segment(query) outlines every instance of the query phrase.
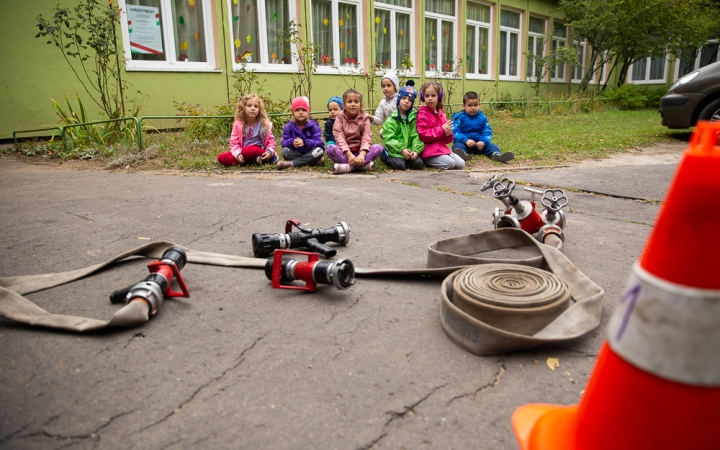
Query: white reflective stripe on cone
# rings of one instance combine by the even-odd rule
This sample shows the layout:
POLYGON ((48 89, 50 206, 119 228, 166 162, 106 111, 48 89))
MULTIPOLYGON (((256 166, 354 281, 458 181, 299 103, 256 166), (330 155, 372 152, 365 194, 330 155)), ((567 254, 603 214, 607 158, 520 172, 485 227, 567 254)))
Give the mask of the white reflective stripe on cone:
POLYGON ((659 377, 687 384, 706 386, 720 386, 720 291, 714 290, 691 288, 666 281, 655 276, 645 270, 636 263, 627 288, 609 324, 607 339, 612 349, 629 363, 659 377))

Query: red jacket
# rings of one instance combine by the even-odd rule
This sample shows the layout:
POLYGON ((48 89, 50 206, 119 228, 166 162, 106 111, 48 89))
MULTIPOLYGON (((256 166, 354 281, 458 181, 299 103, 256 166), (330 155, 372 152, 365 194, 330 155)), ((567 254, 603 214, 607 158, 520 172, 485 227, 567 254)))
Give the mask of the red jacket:
POLYGON ((453 142, 453 134, 446 135, 442 125, 448 121, 442 109, 435 113, 427 106, 424 105, 419 108, 416 121, 419 138, 425 145, 424 149, 421 155, 423 158, 449 154, 452 152, 446 145, 453 142))

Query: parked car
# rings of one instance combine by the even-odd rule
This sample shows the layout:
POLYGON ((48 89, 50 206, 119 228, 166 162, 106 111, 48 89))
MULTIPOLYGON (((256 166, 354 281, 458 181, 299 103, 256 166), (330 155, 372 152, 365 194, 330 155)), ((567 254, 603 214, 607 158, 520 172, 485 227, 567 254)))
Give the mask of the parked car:
POLYGON ((667 94, 660 99, 659 111, 662 118, 662 124, 672 129, 683 129, 695 126, 698 120, 720 121, 720 61, 694 71, 676 81, 670 88, 667 94))

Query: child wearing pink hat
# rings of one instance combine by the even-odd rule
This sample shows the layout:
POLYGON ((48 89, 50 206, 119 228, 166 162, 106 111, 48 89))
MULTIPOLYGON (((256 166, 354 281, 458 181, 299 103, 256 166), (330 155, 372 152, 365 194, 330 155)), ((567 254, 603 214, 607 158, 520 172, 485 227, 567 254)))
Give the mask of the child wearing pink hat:
POLYGON ((294 98, 291 104, 292 118, 283 128, 281 144, 283 160, 277 162, 276 166, 278 170, 306 165, 324 165, 324 147, 320 125, 316 121, 310 118, 310 112, 309 99, 304 96, 294 98))

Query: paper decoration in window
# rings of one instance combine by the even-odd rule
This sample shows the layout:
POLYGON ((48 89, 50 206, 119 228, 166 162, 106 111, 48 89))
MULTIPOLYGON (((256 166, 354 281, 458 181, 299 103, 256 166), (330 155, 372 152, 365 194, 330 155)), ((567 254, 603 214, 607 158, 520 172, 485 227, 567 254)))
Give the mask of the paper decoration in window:
POLYGON ((250 10, 250 5, 247 5, 246 10, 246 12, 249 12, 250 10))
POLYGON ((349 12, 346 12, 346 18, 349 19, 350 17, 349 12))
POLYGON ((326 26, 328 25, 329 21, 327 17, 326 16, 323 20, 323 24, 326 26))
POLYGON ((252 39, 251 35, 247 35, 246 37, 246 41, 249 45, 252 41, 252 39))
POLYGON ((388 51, 388 47, 386 43, 383 47, 383 51, 388 51))
POLYGON ((376 24, 378 24, 379 25, 381 21, 380 17, 378 16, 376 16, 375 20, 376 24))
POLYGON ((273 21, 276 22, 278 21, 278 15, 279 14, 275 13, 273 15, 273 21))
POLYGON ((235 22, 239 21, 239 16, 233 16, 232 20, 235 22))
POLYGON ((347 28, 346 30, 348 35, 352 34, 351 33, 351 32, 350 28, 347 28))
POLYGON ((196 41, 199 40, 199 33, 197 32, 194 33, 194 38, 196 41))
POLYGON ((190 7, 195 7, 196 5, 196 0, 188 0, 188 3, 190 7))
POLYGON ((321 61, 323 65, 327 65, 331 59, 327 54, 323 54, 320 58, 321 61))
POLYGON ((239 39, 235 39, 234 43, 237 49, 238 48, 241 46, 241 41, 239 39))
POLYGON ((435 34, 431 35, 431 40, 434 41, 435 39, 435 35, 433 35, 435 34))
POLYGON ((383 34, 387 34, 387 29, 385 26, 383 29, 383 34))
POLYGON ((344 20, 342 19, 339 20, 339 25, 340 27, 344 26, 344 20))
POLYGON ((449 31, 448 28, 443 28, 443 34, 447 35, 449 31))
POLYGON ((344 49, 345 44, 343 43, 345 42, 340 42, 340 49, 344 49))
POLYGON ((271 63, 274 64, 278 64, 279 62, 279 60, 277 58, 275 53, 274 52, 270 54, 271 58, 271 63))
POLYGON ((182 16, 179 16, 178 20, 181 25, 183 25, 185 22, 184 16, 180 15, 182 16))
POLYGON ((233 0, 234 5, 235 4, 238 4, 238 0, 233 0))
POLYGON ((240 63, 241 60, 239 55, 236 55, 235 58, 235 63, 240 63))
POLYGON ((486 47, 484 44, 482 47, 482 50, 485 50, 486 48, 486 47))
POLYGON ((376 39, 378 38, 378 34, 376 30, 374 33, 374 38, 376 39))
POLYGON ((245 51, 241 56, 240 54, 240 59, 249 62, 253 61, 252 60, 252 52, 250 51, 245 51))
POLYGON ((181 48, 183 51, 187 51, 188 47, 188 43, 186 41, 182 41, 184 42, 181 42, 181 48))
POLYGON ((404 30, 402 29, 398 31, 400 32, 399 33, 401 37, 404 36, 404 30))
POLYGON ((391 65, 391 61, 389 60, 387 60, 385 64, 386 64, 386 67, 390 67, 391 65))

